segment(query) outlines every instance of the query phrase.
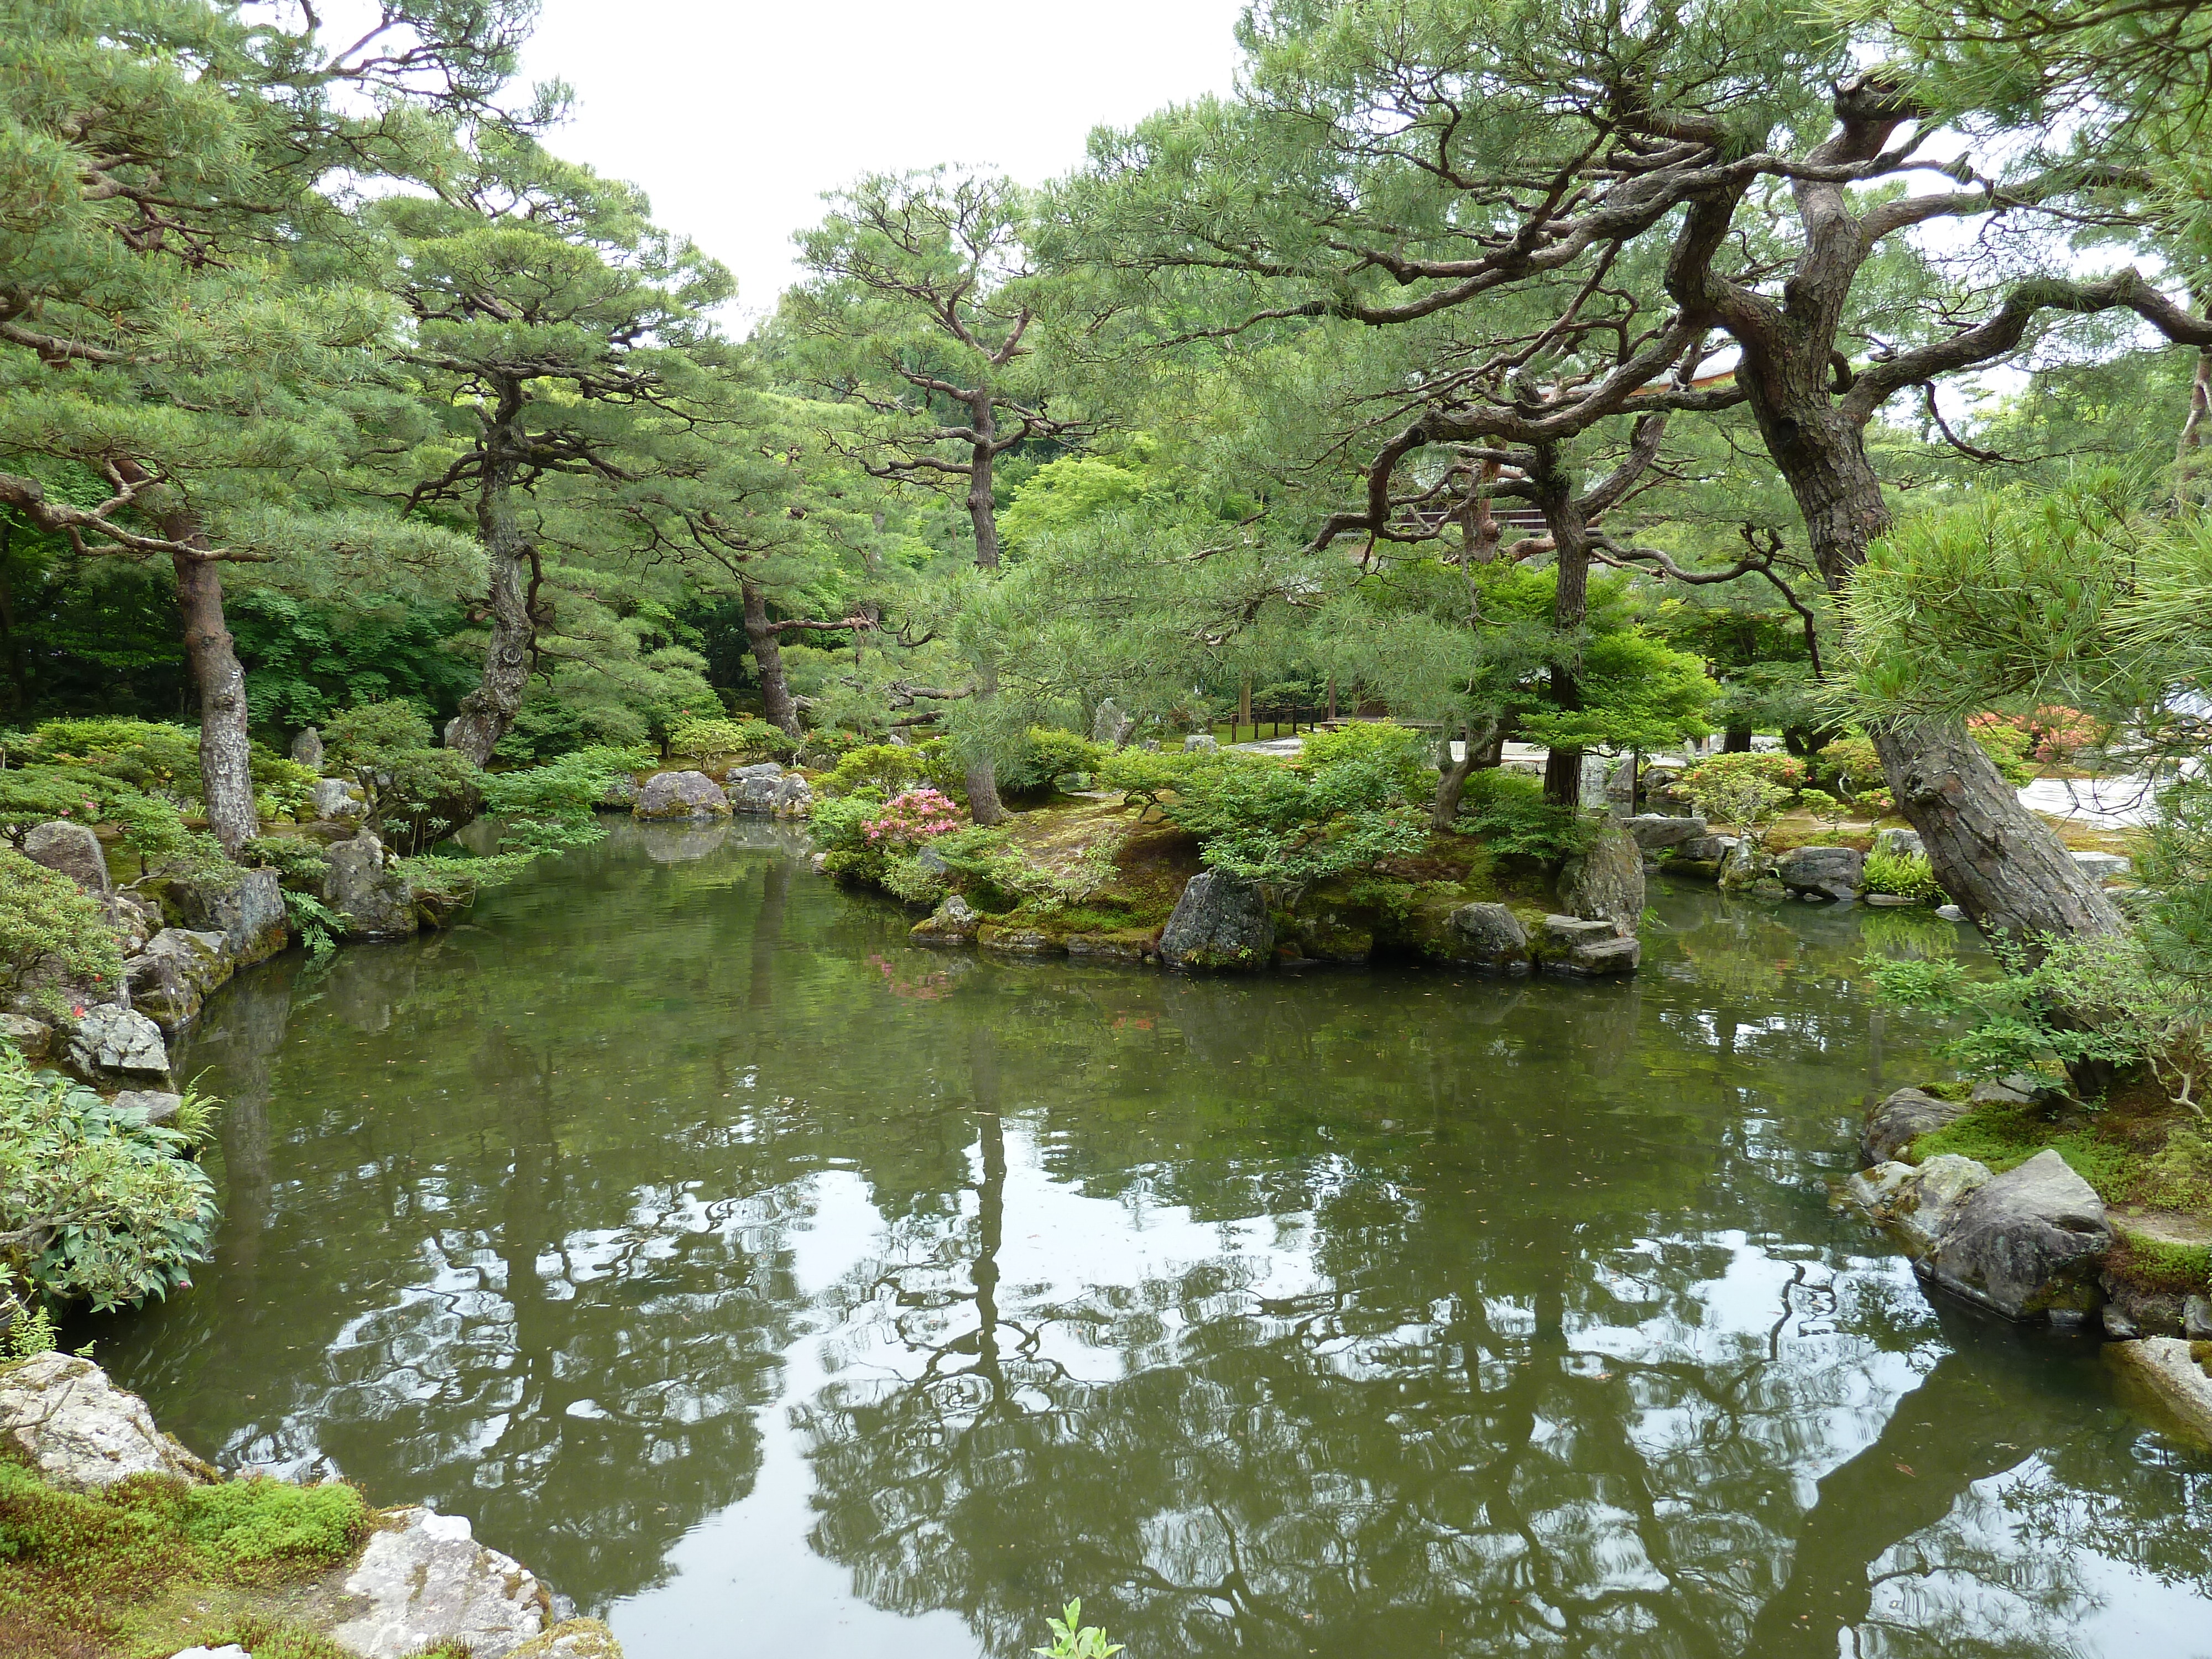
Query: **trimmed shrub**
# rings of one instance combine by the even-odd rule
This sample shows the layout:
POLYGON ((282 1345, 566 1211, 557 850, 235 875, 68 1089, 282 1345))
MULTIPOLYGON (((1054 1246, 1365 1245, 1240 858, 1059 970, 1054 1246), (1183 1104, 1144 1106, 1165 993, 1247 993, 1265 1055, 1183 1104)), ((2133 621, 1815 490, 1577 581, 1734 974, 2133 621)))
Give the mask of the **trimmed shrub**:
POLYGON ((1908 898, 1923 904, 1939 905, 1947 902, 1947 896, 1936 879, 1929 860, 1923 855, 1912 854, 1899 855, 1878 851, 1869 854, 1865 860, 1863 881, 1866 891, 1908 898))

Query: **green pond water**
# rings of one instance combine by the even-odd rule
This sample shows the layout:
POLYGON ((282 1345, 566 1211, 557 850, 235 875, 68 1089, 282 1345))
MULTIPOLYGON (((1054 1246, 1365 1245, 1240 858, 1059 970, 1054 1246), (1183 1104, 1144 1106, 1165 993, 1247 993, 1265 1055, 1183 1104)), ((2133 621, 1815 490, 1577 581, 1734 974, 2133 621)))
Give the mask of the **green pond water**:
POLYGON ((1864 949, 1971 949, 1944 923, 1662 889, 1637 981, 1582 987, 1376 969, 1231 981, 930 954, 906 944, 906 917, 808 875, 799 843, 769 828, 642 830, 625 821, 605 844, 543 865, 447 936, 256 969, 213 1000, 182 1064, 228 1102, 217 1162, 228 1206, 215 1261, 172 1304, 97 1328, 100 1357, 190 1447, 227 1465, 343 1474, 379 1503, 429 1500, 611 1623, 634 1659, 1013 1656, 1045 1639, 1043 1614, 1073 1595, 1138 1659, 1223 1655, 2126 1656, 2212 1654, 2212 1465, 2116 1401, 2095 1346, 1931 1307, 1894 1251, 1827 1206, 1869 1095, 1929 1076, 1932 1030, 1869 1006, 1852 967, 1864 949))

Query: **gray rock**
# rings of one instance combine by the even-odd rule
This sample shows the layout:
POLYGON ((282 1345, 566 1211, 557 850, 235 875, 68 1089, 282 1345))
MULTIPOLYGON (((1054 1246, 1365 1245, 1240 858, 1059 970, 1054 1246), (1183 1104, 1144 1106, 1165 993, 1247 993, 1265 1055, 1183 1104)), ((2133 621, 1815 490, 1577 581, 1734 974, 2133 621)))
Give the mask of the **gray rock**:
POLYGON ((1646 887, 1642 855, 1635 841, 1619 827, 1608 824, 1589 851, 1565 861, 1557 881, 1558 899, 1563 911, 1583 919, 1601 919, 1611 923, 1617 937, 1633 935, 1644 908, 1646 887))
POLYGON ((925 874, 940 880, 948 878, 952 874, 951 867, 939 849, 933 844, 926 842, 916 854, 917 867, 925 874))
POLYGON ((152 1084, 165 1090, 172 1085, 171 1071, 161 1030, 149 1017, 112 1003, 88 1006, 76 1022, 64 1054, 64 1068, 82 1079, 99 1085, 152 1084))
POLYGON ((403 939, 416 933, 420 925, 411 885, 399 871, 392 867, 379 839, 366 829, 353 839, 336 843, 328 849, 329 869, 324 886, 324 902, 347 920, 346 939, 357 940, 403 939))
POLYGON ((1936 907, 1935 913, 1939 919, 1956 923, 1966 921, 1968 918, 1965 911, 1956 904, 1948 903, 1936 907))
POLYGON ((1158 739, 1150 738, 1141 742, 1140 748, 1146 752, 1160 752, 1162 746, 1158 739))
POLYGON ((811 787, 806 779, 795 774, 788 774, 775 783, 771 796, 771 811, 775 816, 787 817, 802 817, 810 815, 813 799, 811 787))
POLYGON ((176 1093, 156 1091, 131 1090, 119 1091, 112 1097, 111 1103, 118 1111, 143 1111, 147 1123, 157 1126, 166 1123, 175 1116, 182 1103, 181 1097, 176 1093))
POLYGON ((343 1587, 347 1595, 367 1598, 368 1608, 331 1631, 332 1639, 367 1659, 403 1659, 441 1641, 465 1643, 474 1659, 503 1659, 551 1625, 552 1598, 533 1574, 513 1559, 474 1540, 466 1517, 443 1516, 417 1506, 396 1511, 397 1528, 376 1531, 343 1587))
POLYGON ((1723 891, 1738 891, 1756 889, 1763 884, 1772 883, 1779 892, 1779 882, 1775 880, 1776 861, 1773 855, 1746 837, 1735 837, 1721 860, 1717 872, 1717 883, 1723 891))
POLYGON ((1706 820, 1698 817, 1679 817, 1656 814, 1645 814, 1624 820, 1621 825, 1648 860, 1684 848, 1689 843, 1706 838, 1710 833, 1706 820))
POLYGON ((35 1060, 46 1058, 50 1051, 53 1037, 53 1027, 46 1022, 20 1014, 0 1013, 0 1041, 12 1047, 26 1060, 35 1060))
POLYGON ((1091 732, 1091 742, 1117 749, 1126 744, 1135 724, 1134 718, 1121 710, 1114 697, 1108 697, 1101 702, 1095 713, 1091 732))
POLYGON ((1671 851, 1672 860, 1712 864, 1717 866, 1723 862, 1730 851, 1740 844, 1740 837, 1707 833, 1680 843, 1671 851))
POLYGON ((211 878, 172 881, 169 891, 188 927, 220 934, 225 950, 235 966, 246 966, 278 953, 288 943, 289 927, 278 872, 270 869, 234 870, 211 878))
POLYGON ((1493 902, 1477 902, 1463 905, 1451 911, 1447 923, 1455 951, 1454 959, 1487 971, 1505 974, 1526 974, 1531 966, 1528 937, 1517 918, 1505 905, 1493 902))
POLYGON ((295 763, 319 773, 324 762, 325 746, 318 728, 310 726, 296 735, 289 746, 290 758, 295 763))
POLYGON ((2138 1339, 2143 1333, 2118 1303, 2108 1300, 2101 1310, 2101 1322, 2106 1339, 2115 1341, 2131 1341, 2138 1339))
POLYGON ((121 952, 126 958, 141 951, 148 940, 164 927, 163 915, 158 904, 135 893, 118 890, 111 900, 121 952))
POLYGON ((2199 1293, 2189 1295, 2184 1301, 2181 1314, 2183 1336, 2192 1341, 2212 1340, 2212 1298, 2199 1293))
POLYGON ((21 851, 35 863, 69 877, 87 891, 104 900, 113 890, 98 836, 87 824, 59 820, 40 823, 26 833, 21 851))
POLYGON ((1188 752, 1216 751, 1220 748, 1219 741, 1210 734, 1193 734, 1185 736, 1182 744, 1183 751, 1188 752))
POLYGON ((998 953, 1028 957, 1038 957, 1064 954, 1066 947, 1062 938, 1035 927, 1009 927, 986 922, 976 930, 975 942, 983 948, 998 953))
POLYGON ((83 1358, 48 1352, 0 1373, 0 1436, 54 1486, 72 1492, 98 1492, 137 1474, 163 1474, 197 1483, 212 1477, 213 1470, 157 1428, 143 1399, 113 1387, 100 1368, 83 1358))
POLYGON ((2105 1358, 2126 1379, 2182 1424, 2197 1440, 2212 1443, 2212 1380, 2196 1362, 2189 1341, 2172 1338, 2151 1337, 2137 1341, 2110 1344, 2105 1349, 2105 1358))
POLYGON ((1562 951, 1618 937, 1610 923, 1601 919, 1586 919, 1576 916, 1554 914, 1543 918, 1547 945, 1562 951))
POLYGON ((1893 1231, 1912 1257, 1924 1257, 1935 1249, 1942 1233, 1960 1214, 1971 1197, 1992 1178, 1987 1168, 1978 1162, 1950 1154, 1931 1158, 1916 1167, 1896 1162, 1885 1162, 1852 1176, 1838 1194, 1838 1200, 1863 1211, 1869 1219, 1893 1231))
POLYGON ((2080 851, 2072 853, 2071 858, 2079 869, 2093 879, 2100 881, 2131 872, 2131 860, 2127 858, 2106 853, 2088 851, 2080 851))
POLYGON ((1253 969, 1265 966, 1273 955, 1276 932, 1264 890, 1257 884, 1224 871, 1207 870, 1193 878, 1182 891, 1162 933, 1158 953, 1169 967, 1200 969, 1253 969))
POLYGON ((635 778, 625 775, 618 775, 611 780, 596 804, 597 810, 627 811, 634 807, 640 795, 640 787, 635 778))
POLYGON ((198 1015, 206 997, 232 977, 234 963, 219 933, 167 927, 149 942, 143 952, 125 963, 125 971, 133 1007, 153 1020, 167 1036, 173 1036, 198 1015))
POLYGON ((1942 1230, 1923 1268, 1935 1283, 2014 1320, 2094 1311, 2101 1293, 2097 1279, 2112 1239, 2101 1199, 2054 1149, 2047 1148, 2017 1168, 1982 1184, 1942 1230))
POLYGON ((1838 901, 1854 897, 1862 884, 1864 856, 1854 848, 1837 847, 1802 847, 1791 849, 1778 860, 1776 873, 1784 886, 1793 891, 1820 894, 1838 901))
POLYGON ((1926 857, 1924 843, 1920 835, 1911 829, 1893 827, 1881 830, 1876 833, 1875 850, 1893 857, 1926 857))
POLYGON ((1542 964, 1547 972, 1573 977, 1595 978, 1629 975, 1637 971, 1640 964, 1640 943, 1632 935, 1597 939, 1573 946, 1564 957, 1547 957, 1542 964))
POLYGON ((508 1659, 623 1659, 623 1650, 607 1626, 595 1619, 568 1619, 511 1652, 508 1659))
POLYGON ((909 935, 921 944, 956 944, 973 941, 982 923, 982 917, 965 898, 957 893, 945 898, 931 916, 915 925, 909 935))
POLYGON ((1917 1137, 1941 1128, 1970 1111, 1969 1103, 1946 1101, 1910 1086, 1899 1090, 1871 1109, 1863 1123, 1860 1140, 1861 1155, 1870 1164, 1880 1164, 1899 1158, 1917 1137))
POLYGON ((775 780, 784 776, 787 769, 781 763, 772 760, 737 767, 730 769, 725 775, 726 785, 753 779, 775 780))
POLYGON ((2106 1330, 2118 1340, 2129 1340, 2112 1332, 2116 1321, 2132 1328, 2133 1337, 2183 1334, 2185 1296, 2179 1292, 2148 1288, 2108 1272, 2102 1276, 2101 1286, 2107 1299, 2104 1311, 2106 1330))
POLYGON ((323 778, 314 785, 312 798, 312 809, 318 819, 331 822, 348 822, 358 819, 365 815, 367 807, 356 787, 340 778, 323 778))
POLYGON ((642 784, 633 816, 648 821, 728 817, 732 802, 721 787, 701 771, 685 770, 655 773, 642 784))

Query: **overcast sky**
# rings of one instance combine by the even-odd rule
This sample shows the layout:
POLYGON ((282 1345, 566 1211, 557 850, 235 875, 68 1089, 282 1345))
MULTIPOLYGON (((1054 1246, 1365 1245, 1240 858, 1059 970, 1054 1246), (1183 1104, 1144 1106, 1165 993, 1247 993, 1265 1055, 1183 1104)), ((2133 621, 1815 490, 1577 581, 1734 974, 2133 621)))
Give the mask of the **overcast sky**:
POLYGON ((647 188, 659 222, 690 236, 737 272, 742 315, 765 313, 793 276, 790 235, 821 216, 820 195, 860 174, 950 162, 986 164, 1034 184, 1077 166, 1093 125, 1125 125, 1164 104, 1229 89, 1237 58, 1232 29, 1244 0, 1118 0, 1111 6, 1077 5, 1067 0, 966 0, 938 8, 890 0, 547 0, 525 65, 525 79, 562 78, 576 90, 576 115, 550 138, 558 152, 647 188))

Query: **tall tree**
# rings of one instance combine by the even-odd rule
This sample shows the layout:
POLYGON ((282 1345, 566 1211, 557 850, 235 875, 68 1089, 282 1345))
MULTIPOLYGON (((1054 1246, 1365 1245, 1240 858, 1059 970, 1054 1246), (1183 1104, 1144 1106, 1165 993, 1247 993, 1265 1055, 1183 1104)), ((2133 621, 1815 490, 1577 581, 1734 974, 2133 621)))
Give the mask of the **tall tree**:
POLYGON ((78 554, 167 563, 199 705, 203 775, 210 826, 230 851, 256 833, 244 674, 223 611, 224 568, 295 561, 376 538, 359 518, 319 527, 307 520, 341 505, 316 484, 339 467, 330 434, 386 325, 384 310, 347 276, 316 273, 314 256, 335 218, 321 183, 333 167, 374 174, 403 160, 414 119, 427 109, 481 111, 507 74, 532 6, 514 0, 469 8, 392 0, 369 33, 333 53, 312 9, 272 22, 221 0, 8 0, 0 9, 1 174, 9 181, 0 235, 0 501, 33 527, 67 538, 78 554), (64 478, 99 481, 94 499, 55 488, 64 478))
MULTIPOLYGON (((1661 368, 1714 330, 1741 354, 1729 396, 1742 398, 1803 517, 1810 552, 1831 592, 1844 592, 1891 512, 1866 444, 1869 424, 1894 398, 2013 356, 2060 318, 2130 312, 2175 340, 2202 345, 2212 326, 2130 268, 2100 278, 2077 276, 2059 228, 2084 218, 2111 228, 2146 222, 2146 177, 2119 155, 2073 156, 2031 141, 1987 163, 1932 159, 1943 122, 1896 74, 1858 66, 1859 40, 1778 8, 1717 1, 1638 11, 1610 1, 1433 0, 1383 9, 1282 1, 1250 15, 1247 96, 1171 112, 1094 148, 1094 168, 1062 195, 1057 216, 1085 265, 1121 295, 1210 313, 1200 334, 1226 340, 1310 317, 1395 329, 1539 287, 1577 295, 1627 258, 1657 262, 1675 312, 1642 348, 1579 390, 1583 412, 1635 412, 1661 368), (2021 229, 2018 268, 1942 272, 1920 228, 1994 218, 2021 229), (1239 314, 1218 321, 1224 289, 1243 296, 1239 314)), ((1923 835, 1944 884, 1984 927, 2020 934, 2109 931, 2117 915, 1960 727, 1939 720, 1887 726, 1877 738, 1899 805, 1923 835)), ((1528 441, 1545 435, 1544 418, 1464 395, 1461 378, 1442 372, 1424 422, 1431 442, 1528 441)))
POLYGON ((404 495, 410 513, 455 502, 468 507, 489 568, 482 612, 489 631, 483 678, 446 730, 446 743, 483 764, 514 722, 544 634, 556 622, 542 537, 540 485, 582 484, 559 498, 569 512, 617 511, 623 490, 649 487, 662 473, 696 469, 702 431, 725 422, 722 343, 707 311, 734 292, 729 274, 690 244, 653 228, 641 192, 552 156, 531 139, 493 126, 477 134, 463 171, 445 178, 436 197, 398 196, 374 204, 368 217, 384 236, 385 279, 415 320, 403 358, 444 429, 414 455, 419 475, 404 495))
MULTIPOLYGON (((863 405, 874 417, 856 452, 872 473, 919 488, 958 492, 973 538, 973 563, 988 578, 1002 563, 994 473, 1000 458, 1026 442, 1066 440, 1078 428, 1048 411, 1034 369, 1026 251, 1021 240, 1022 195, 1012 182, 939 170, 902 176, 871 175, 836 198, 824 223, 799 238, 803 261, 813 277, 786 298, 786 322, 817 345, 814 372, 825 394, 863 405)), ((986 824, 1003 818, 988 736, 976 732, 967 743, 967 784, 975 819, 986 824)), ((970 695, 980 708, 996 694, 1000 667, 993 641, 977 650, 970 695)))

